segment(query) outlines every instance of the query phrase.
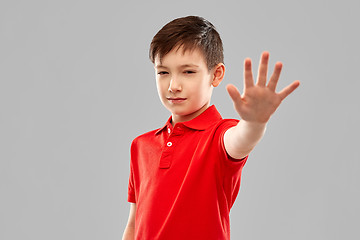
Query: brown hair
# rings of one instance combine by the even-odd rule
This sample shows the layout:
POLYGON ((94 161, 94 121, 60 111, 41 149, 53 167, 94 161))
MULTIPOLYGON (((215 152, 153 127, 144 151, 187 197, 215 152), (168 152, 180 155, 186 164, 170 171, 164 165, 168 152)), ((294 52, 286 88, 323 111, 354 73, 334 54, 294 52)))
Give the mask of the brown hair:
POLYGON ((223 63, 224 61, 222 41, 219 34, 211 23, 202 17, 196 16, 189 16, 175 19, 163 26, 153 38, 150 46, 149 57, 153 64, 157 55, 161 59, 173 49, 183 47, 183 51, 190 50, 198 48, 202 51, 207 64, 208 70, 210 70, 219 63, 223 63))

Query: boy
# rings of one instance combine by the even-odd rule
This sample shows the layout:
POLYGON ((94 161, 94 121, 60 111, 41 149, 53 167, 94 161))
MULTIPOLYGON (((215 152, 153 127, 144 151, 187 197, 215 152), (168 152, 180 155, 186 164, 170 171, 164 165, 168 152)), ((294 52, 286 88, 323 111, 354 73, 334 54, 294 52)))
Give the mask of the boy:
POLYGON ((268 51, 262 54, 260 62, 257 82, 254 84, 250 58, 244 61, 244 92, 242 96, 234 85, 228 85, 227 90, 241 119, 222 119, 214 105, 209 106, 213 88, 218 86, 224 77, 223 50, 221 38, 211 23, 200 17, 190 16, 176 19, 165 25, 153 38, 150 48, 150 59, 154 64, 158 94, 163 105, 171 112, 171 116, 163 127, 135 138, 131 146, 131 155, 128 200, 131 204, 129 218, 123 237, 124 240, 132 239, 143 240, 158 239, 175 240, 230 239, 230 231, 229 214, 240 187, 241 172, 249 154, 262 137, 268 120, 283 100, 300 85, 296 80, 277 94, 275 91, 282 66, 280 62, 276 63, 274 71, 267 85, 268 51))

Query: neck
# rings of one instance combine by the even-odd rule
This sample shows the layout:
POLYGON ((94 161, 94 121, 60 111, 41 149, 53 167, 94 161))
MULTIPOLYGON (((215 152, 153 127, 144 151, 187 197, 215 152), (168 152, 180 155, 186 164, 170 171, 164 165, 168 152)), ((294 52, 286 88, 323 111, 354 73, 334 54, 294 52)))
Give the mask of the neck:
POLYGON ((173 127, 176 123, 177 123, 189 121, 195 118, 205 111, 210 105, 210 102, 209 102, 204 105, 204 106, 192 113, 187 115, 180 115, 172 114, 172 119, 171 123, 173 127))

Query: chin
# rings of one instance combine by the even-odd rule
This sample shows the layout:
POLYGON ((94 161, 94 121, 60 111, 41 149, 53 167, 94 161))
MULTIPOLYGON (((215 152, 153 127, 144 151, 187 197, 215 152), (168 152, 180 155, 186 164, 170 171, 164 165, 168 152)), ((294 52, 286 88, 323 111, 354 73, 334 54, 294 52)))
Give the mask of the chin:
POLYGON ((192 114, 196 112, 201 109, 201 107, 197 108, 196 107, 190 108, 186 107, 188 108, 183 107, 185 108, 177 107, 168 107, 167 109, 173 114, 180 116, 187 116, 192 114))
POLYGON ((183 110, 171 108, 167 108, 171 113, 179 116, 185 116, 190 114, 194 112, 190 110, 185 110, 185 109, 183 110))

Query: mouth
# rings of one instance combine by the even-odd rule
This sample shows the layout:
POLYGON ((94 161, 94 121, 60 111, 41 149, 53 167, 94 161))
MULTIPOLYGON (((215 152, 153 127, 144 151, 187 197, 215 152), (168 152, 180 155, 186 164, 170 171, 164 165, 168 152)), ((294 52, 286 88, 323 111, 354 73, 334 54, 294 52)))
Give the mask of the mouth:
POLYGON ((172 103, 179 103, 183 102, 188 98, 168 98, 166 99, 172 103))

